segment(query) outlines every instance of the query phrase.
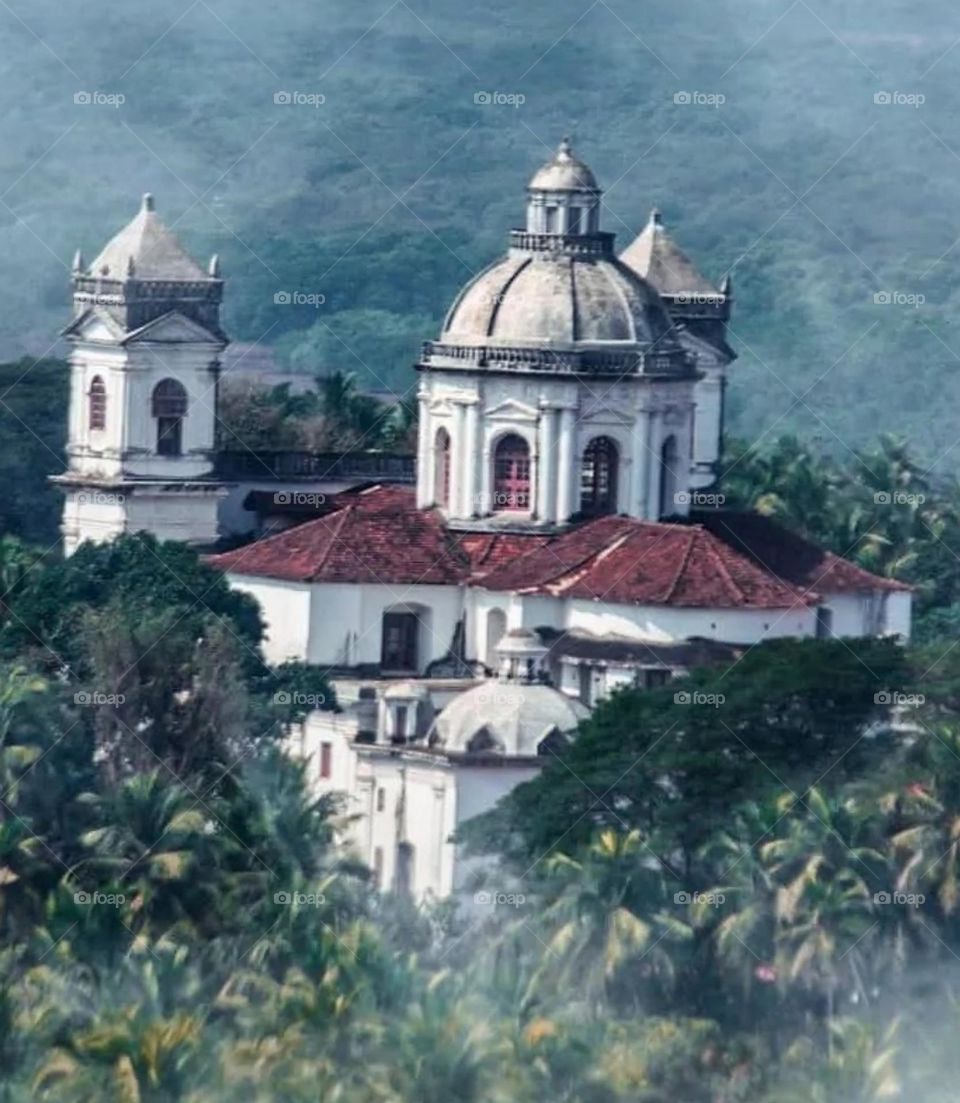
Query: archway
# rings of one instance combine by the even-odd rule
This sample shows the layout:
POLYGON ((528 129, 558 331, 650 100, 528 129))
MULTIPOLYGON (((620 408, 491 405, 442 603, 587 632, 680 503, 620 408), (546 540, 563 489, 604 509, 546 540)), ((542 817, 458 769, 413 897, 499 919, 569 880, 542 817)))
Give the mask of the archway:
POLYGON ((157 454, 167 456, 179 456, 182 452, 182 422, 187 413, 188 405, 187 392, 181 383, 174 379, 169 378, 160 381, 154 389, 152 397, 152 413, 157 423, 157 454))

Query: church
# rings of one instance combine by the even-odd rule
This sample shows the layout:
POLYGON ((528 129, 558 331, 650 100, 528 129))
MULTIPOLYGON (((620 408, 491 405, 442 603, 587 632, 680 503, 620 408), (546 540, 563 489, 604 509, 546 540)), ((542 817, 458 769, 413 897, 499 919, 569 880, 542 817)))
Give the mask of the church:
POLYGON ((425 342, 418 363, 418 443, 415 464, 389 464, 375 455, 276 471, 218 449, 217 396, 221 356, 228 340, 218 323, 223 286, 218 259, 198 265, 160 219, 151 198, 88 267, 79 253, 74 264, 74 318, 68 328, 72 380, 67 472, 55 478, 64 491, 63 539, 68 555, 81 542, 142 530, 199 546, 233 586, 254 596, 264 612, 267 661, 303 660, 327 670, 342 711, 312 711, 291 738, 291 750, 306 757, 316 789, 346 793, 353 844, 384 887, 440 898, 462 887, 471 871, 452 842, 458 825, 486 809, 560 750, 598 701, 621 686, 659 687, 700 664, 734 664, 747 647, 777 637, 909 635, 911 590, 812 545, 760 515, 723 509, 719 467, 727 380, 734 357, 725 337, 733 298, 729 278, 716 285, 699 273, 654 212, 637 238, 618 254, 614 235, 601 229, 602 189, 566 139, 526 186, 526 226, 510 231, 507 250, 455 295, 437 339, 425 342), (226 536, 238 547, 216 550, 226 536))

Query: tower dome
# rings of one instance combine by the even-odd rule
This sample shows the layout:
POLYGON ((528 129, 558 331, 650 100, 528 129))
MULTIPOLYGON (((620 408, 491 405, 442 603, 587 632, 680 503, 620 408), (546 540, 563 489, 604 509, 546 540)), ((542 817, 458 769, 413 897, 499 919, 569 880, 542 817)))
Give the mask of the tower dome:
POLYGON ((614 254, 615 235, 599 230, 602 192, 592 171, 574 152, 565 138, 552 159, 535 173, 528 186, 526 229, 511 231, 509 252, 463 287, 447 315, 440 339, 442 343, 478 345, 551 346, 604 345, 622 349, 655 347, 664 355, 678 352, 669 315, 656 289, 614 254))

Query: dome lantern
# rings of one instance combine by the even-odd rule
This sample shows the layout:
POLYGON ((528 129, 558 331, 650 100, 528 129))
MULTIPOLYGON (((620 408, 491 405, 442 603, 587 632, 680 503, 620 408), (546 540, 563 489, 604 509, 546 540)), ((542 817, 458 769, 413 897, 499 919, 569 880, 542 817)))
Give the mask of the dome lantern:
POLYGON ((513 629, 503 636, 496 649, 499 667, 500 679, 529 684, 548 681, 545 661, 549 651, 536 633, 528 629, 513 629))
POLYGON ((554 157, 537 171, 528 185, 527 233, 583 236, 597 233, 599 229, 599 212, 602 192, 591 169, 574 154, 569 139, 565 137, 561 142, 554 157))

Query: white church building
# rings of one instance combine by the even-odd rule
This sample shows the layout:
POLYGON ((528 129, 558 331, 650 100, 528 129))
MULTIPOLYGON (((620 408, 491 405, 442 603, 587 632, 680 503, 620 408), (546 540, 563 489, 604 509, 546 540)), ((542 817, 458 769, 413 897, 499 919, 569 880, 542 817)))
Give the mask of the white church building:
POLYGON ((911 591, 807 543, 764 517, 715 507, 716 495, 727 371, 734 357, 725 340, 732 289, 706 281, 672 239, 657 212, 622 254, 600 226, 601 189, 566 141, 527 185, 526 226, 510 233, 508 252, 469 282, 454 299, 437 340, 425 343, 419 364, 416 484, 345 478, 310 466, 307 481, 263 475, 230 482, 217 458, 216 401, 220 356, 227 341, 218 324, 223 286, 216 257, 204 271, 159 220, 151 199, 87 269, 79 255, 75 264, 74 319, 70 326, 72 393, 63 529, 65 548, 142 529, 214 550, 216 538, 250 530, 237 520, 257 495, 292 502, 305 487, 320 504, 309 513, 271 506, 274 533, 209 557, 234 586, 255 596, 264 613, 268 662, 302 659, 328 672, 342 711, 310 713, 290 745, 306 756, 317 790, 346 793, 354 845, 384 886, 437 897, 453 892, 468 874, 452 842, 457 825, 486 809, 558 752, 599 699, 621 685, 657 686, 701 663, 734 662, 746 647, 774 637, 909 635, 911 591))

